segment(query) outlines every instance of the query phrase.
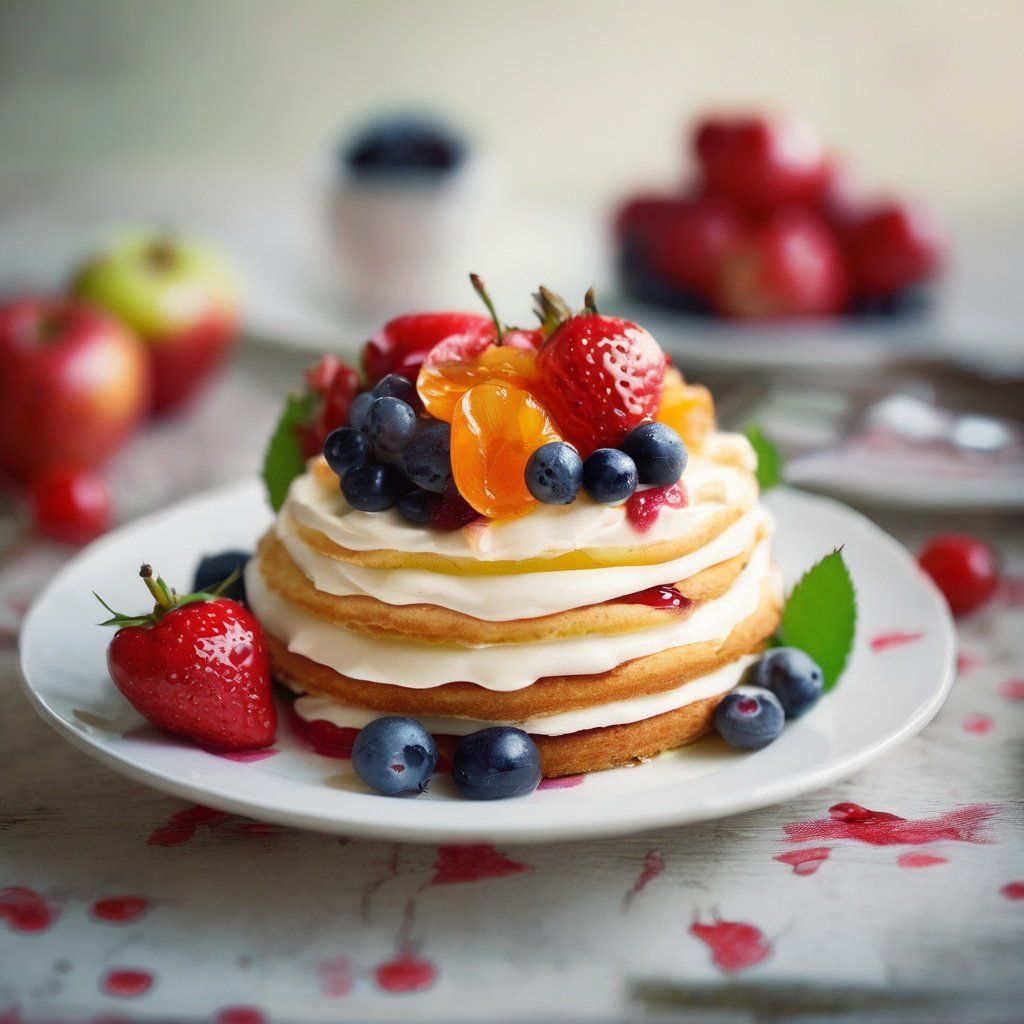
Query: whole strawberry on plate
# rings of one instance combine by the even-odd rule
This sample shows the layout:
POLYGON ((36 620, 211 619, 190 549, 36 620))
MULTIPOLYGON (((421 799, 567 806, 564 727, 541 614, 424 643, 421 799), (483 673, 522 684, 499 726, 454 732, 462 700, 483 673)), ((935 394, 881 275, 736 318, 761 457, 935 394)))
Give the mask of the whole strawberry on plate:
POLYGON ((139 571, 156 602, 151 613, 131 617, 116 612, 96 595, 112 617, 101 624, 119 627, 107 651, 108 672, 121 693, 144 718, 161 728, 190 738, 203 745, 229 749, 249 749, 268 746, 275 737, 277 718, 271 694, 269 661, 261 626, 248 609, 219 595, 235 576, 213 591, 179 596, 146 564, 139 571))

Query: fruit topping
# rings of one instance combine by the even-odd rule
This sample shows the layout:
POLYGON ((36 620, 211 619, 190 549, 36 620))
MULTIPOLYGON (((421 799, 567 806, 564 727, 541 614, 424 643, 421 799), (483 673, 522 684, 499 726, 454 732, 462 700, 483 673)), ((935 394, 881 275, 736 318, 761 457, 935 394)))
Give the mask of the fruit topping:
POLYGON ((416 414, 412 407, 406 402, 394 397, 375 398, 369 406, 362 429, 378 452, 394 454, 403 452, 411 441, 416 431, 416 414))
POLYGON ((304 421, 296 427, 305 457, 310 458, 321 449, 327 436, 331 431, 344 424, 349 416, 351 404, 356 397, 359 387, 358 376, 354 369, 340 362, 332 355, 324 355, 316 366, 306 372, 305 377, 308 395, 311 401, 311 408, 304 421))
POLYGON ((644 484, 665 485, 674 484, 681 476, 687 463, 688 455, 685 445, 677 432, 663 423, 651 422, 635 428, 627 435, 621 446, 622 450, 632 458, 637 468, 639 483, 644 484))
POLYGON ((661 403, 656 416, 656 420, 669 426, 678 433, 688 450, 699 453, 708 437, 714 432, 716 424, 714 401, 709 390, 702 385, 688 384, 674 367, 669 367, 666 371, 661 403))
POLYGON ((779 736, 785 723, 785 713, 779 699, 769 690, 756 686, 743 685, 737 687, 725 696, 714 712, 714 726, 720 737, 733 747, 749 750, 756 750, 765 747, 779 736))
POLYGON ((534 498, 543 503, 565 505, 574 502, 582 482, 583 464, 579 454, 573 446, 565 442, 555 441, 542 446, 533 453, 527 463, 524 476, 527 487, 534 498))
POLYGON ((935 536, 919 555, 919 565, 932 579, 945 597, 953 614, 957 616, 969 614, 982 606, 992 598, 998 589, 1000 577, 998 561, 992 549, 978 539, 966 534, 949 533, 935 536))
POLYGON ((140 714, 160 728, 192 738, 203 744, 232 749, 258 748, 272 743, 278 721, 271 694, 269 661, 260 624, 248 610, 214 591, 178 596, 145 564, 139 572, 156 601, 152 612, 137 616, 120 615, 103 603, 112 617, 102 624, 120 627, 108 647, 108 669, 117 688, 140 714))
POLYGON ((481 800, 499 799, 527 795, 535 790, 541 779, 540 755, 535 744, 528 734, 517 728, 506 726, 493 726, 466 736, 457 745, 453 759, 452 778, 459 792, 470 799, 481 800))
POLYGON ((323 455, 329 467, 341 479, 349 469, 372 461, 373 456, 372 445, 368 436, 360 430, 350 426, 336 428, 328 436, 323 445, 323 455))
POLYGON ((419 722, 405 717, 391 716, 374 720, 360 731, 352 748, 352 766, 361 779, 371 788, 384 795, 417 795, 425 790, 438 760, 438 751, 432 736, 419 722))
POLYGON ((661 509, 665 507, 684 508, 688 503, 688 496, 685 488, 680 481, 669 485, 636 491, 626 502, 626 514, 628 520, 634 528, 640 532, 647 532, 656 522, 661 509))
POLYGON ((425 526, 430 524, 432 519, 432 512, 430 499, 431 495, 423 490, 413 490, 407 492, 399 497, 397 504, 398 511, 406 521, 415 525, 425 526))
POLYGON ((613 448, 599 448, 586 457, 582 467, 582 487, 593 501, 604 503, 619 503, 625 501, 632 496, 638 486, 638 475, 636 466, 632 459, 621 450, 613 448))
POLYGON ((374 398, 392 397, 399 399, 408 404, 418 413, 421 409, 415 384, 408 378, 396 373, 392 373, 381 379, 372 389, 371 393, 374 398))
POLYGON ((802 650, 788 647, 779 647, 767 651, 752 668, 748 676, 749 684, 770 690, 780 701, 787 719, 797 719, 815 705, 823 692, 824 678, 822 670, 812 658, 802 650))
POLYGON ((434 493, 442 493, 451 481, 451 429, 448 423, 438 421, 429 424, 416 435, 405 450, 402 462, 404 472, 411 482, 426 491, 434 493))
POLYGON ((369 512, 380 512, 391 508, 406 489, 406 485, 403 476, 394 466, 371 462, 354 466, 347 471, 341 479, 341 489, 346 501, 353 509, 369 512))
POLYGON ((197 567, 193 581, 192 589, 196 592, 212 592, 216 590, 224 596, 243 604, 247 601, 243 571, 252 556, 250 552, 238 550, 228 550, 216 554, 204 556, 197 567), (235 580, 220 590, 218 589, 231 577, 235 580))
POLYGON ((83 545, 103 533, 111 526, 112 508, 109 493, 102 479, 94 470, 83 468, 57 468, 48 469, 31 482, 29 495, 32 523, 37 534, 68 544, 83 545))
POLYGON ((609 600, 608 604, 630 604, 641 605, 658 609, 688 610, 694 603, 673 586, 661 585, 609 600))
POLYGON ((455 408, 451 425, 451 454, 453 478, 460 494, 479 514, 498 519, 516 518, 529 512, 536 500, 527 488, 524 477, 526 465, 534 451, 546 443, 560 439, 554 424, 543 406, 527 391, 508 384, 491 381, 474 386, 464 394, 455 408))
MULTIPOLYGON (((585 456, 599 448, 617 446, 632 428, 654 417, 660 403, 666 358, 654 338, 642 328, 626 320, 599 314, 589 291, 583 313, 564 319, 552 332, 537 354, 536 366, 542 378, 543 400, 566 438, 585 456)), ((541 314, 549 321, 559 315, 556 296, 541 288, 541 314)))

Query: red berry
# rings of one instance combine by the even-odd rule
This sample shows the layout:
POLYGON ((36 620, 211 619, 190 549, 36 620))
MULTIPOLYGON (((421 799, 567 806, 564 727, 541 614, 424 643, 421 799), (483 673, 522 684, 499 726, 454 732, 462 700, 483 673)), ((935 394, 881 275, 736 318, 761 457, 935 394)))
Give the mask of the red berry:
POLYGON ((296 427, 305 458, 309 458, 319 453, 328 434, 336 428, 346 423, 351 402, 359 390, 359 381, 357 372, 331 355, 324 355, 318 364, 306 371, 305 376, 308 389, 318 398, 307 422, 296 427))
POLYGON ((390 321, 364 345, 362 359, 365 373, 371 386, 390 373, 399 373, 415 383, 419 368, 427 355, 437 344, 448 339, 463 339, 467 345, 478 339, 485 339, 481 346, 494 341, 496 333, 493 322, 485 316, 470 313, 452 312, 406 314, 390 321))
POLYGON ((724 248, 717 268, 713 298, 714 307, 725 316, 744 319, 766 319, 811 316, 830 316, 842 312, 848 300, 849 290, 847 274, 840 249, 831 232, 809 211, 793 207, 782 209, 746 231, 724 248))
POLYGON ((431 495, 429 503, 431 516, 430 525, 439 530, 452 530, 459 529, 480 518, 480 513, 473 508, 459 492, 452 481, 441 495, 431 495))
POLYGON ((106 531, 111 526, 112 508, 109 493, 101 477, 94 471, 82 468, 58 468, 47 472, 33 481, 29 496, 33 526, 38 534, 69 544, 80 545, 87 543, 106 531))
POLYGON ((785 203, 812 201, 827 179, 827 168, 823 146, 813 130, 802 122, 783 118, 740 117, 727 119, 717 118, 706 119, 698 125, 694 138, 696 156, 703 174, 703 185, 709 193, 730 199, 755 212, 765 212, 785 203))
POLYGON ((595 313, 586 313, 570 318, 556 328, 538 352, 536 365, 543 381, 542 401, 555 420, 561 434, 585 457, 598 448, 618 446, 633 427, 654 417, 660 403, 666 358, 655 340, 646 330, 628 321, 595 313))
POLYGON ((941 229, 933 212, 926 205, 903 202, 893 202, 874 207, 844 233, 844 241, 855 289, 860 295, 870 298, 886 297, 906 288, 924 283, 936 275, 941 265, 943 249, 941 229))
MULTIPOLYGON (((108 648, 108 668, 115 685, 136 710, 156 726, 208 745, 233 749, 264 747, 273 741, 278 720, 272 698, 269 661, 261 626, 249 610, 226 598, 183 603, 168 592, 157 599, 161 609, 139 624, 124 625, 115 635, 108 648)), ((125 617, 115 615, 110 624, 119 624, 125 617)))
POLYGON ((919 565, 933 580, 945 597, 953 614, 958 616, 967 614, 979 608, 994 596, 999 584, 1000 576, 996 557, 991 549, 977 538, 964 534, 949 533, 936 536, 926 546, 919 556, 919 565))

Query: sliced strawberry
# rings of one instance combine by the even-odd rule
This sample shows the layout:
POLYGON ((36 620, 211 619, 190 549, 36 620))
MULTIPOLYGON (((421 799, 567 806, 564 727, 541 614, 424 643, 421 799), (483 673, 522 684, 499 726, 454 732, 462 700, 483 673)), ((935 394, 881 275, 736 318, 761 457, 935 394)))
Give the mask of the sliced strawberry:
POLYGON ((362 357, 363 368, 371 386, 389 373, 396 372, 415 382, 419 369, 427 355, 436 345, 447 340, 468 345, 479 342, 481 347, 495 340, 496 330, 491 320, 479 314, 456 312, 435 312, 404 315, 390 321, 363 346, 362 357))

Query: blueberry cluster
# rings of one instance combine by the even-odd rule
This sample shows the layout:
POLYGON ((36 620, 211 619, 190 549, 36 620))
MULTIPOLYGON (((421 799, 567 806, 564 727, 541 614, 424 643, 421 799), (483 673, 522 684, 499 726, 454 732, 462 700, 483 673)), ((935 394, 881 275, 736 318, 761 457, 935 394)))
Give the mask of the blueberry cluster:
POLYGON ((678 482, 687 464, 688 452, 678 433, 664 423, 650 422, 636 427, 628 434, 620 447, 596 449, 583 461, 575 448, 566 442, 550 442, 535 451, 527 464, 524 475, 527 488, 538 501, 548 504, 568 504, 574 501, 581 486, 592 500, 602 503, 617 503, 627 500, 641 484, 665 486, 678 482))
POLYGON ((396 505, 406 519, 419 525, 432 522, 434 504, 430 498, 445 492, 451 481, 450 428, 446 422, 422 419, 418 414, 422 407, 413 383, 399 374, 389 374, 371 390, 356 396, 350 407, 347 425, 331 432, 325 440, 323 454, 331 469, 338 475, 346 501, 355 509, 374 512, 386 510, 396 505))
MULTIPOLYGON (((352 765, 359 777, 374 790, 385 795, 415 795, 425 790, 438 761, 438 751, 433 737, 420 723, 412 718, 394 716, 376 719, 359 732, 352 749, 352 765)), ((499 799, 529 794, 537 787, 541 776, 539 751, 527 733, 513 727, 495 726, 478 731, 461 739, 453 756, 453 780, 460 793, 467 798, 479 800, 499 799)))
POLYGON ((816 662, 803 651, 795 648, 779 647, 768 651, 751 669, 747 676, 747 682, 731 691, 716 708, 714 719, 716 731, 730 745, 743 749, 756 750, 768 745, 780 735, 786 720, 798 718, 816 704, 823 691, 823 672, 816 662))

